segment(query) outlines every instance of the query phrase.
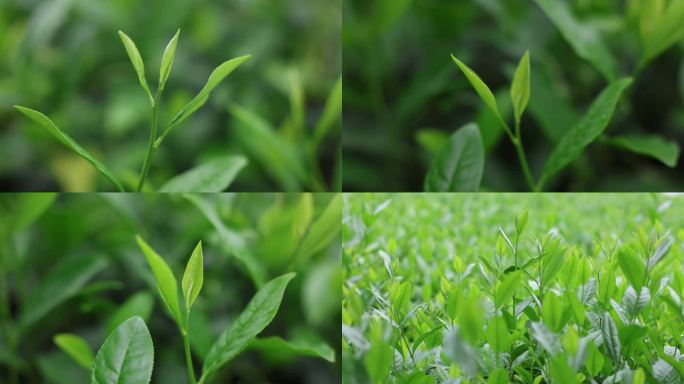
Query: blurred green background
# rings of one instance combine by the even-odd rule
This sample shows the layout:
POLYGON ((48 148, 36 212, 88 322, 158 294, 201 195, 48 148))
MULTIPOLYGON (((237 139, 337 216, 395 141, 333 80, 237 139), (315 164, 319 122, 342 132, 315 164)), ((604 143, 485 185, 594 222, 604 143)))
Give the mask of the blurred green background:
MULTIPOLYGON (((344 104, 344 191, 422 191, 424 178, 435 152, 446 136, 472 120, 479 123, 487 151, 482 190, 511 191, 526 190, 514 148, 470 85, 449 57, 451 52, 477 72, 497 96, 500 105, 510 106, 509 87, 515 67, 526 49, 531 51, 532 89, 530 103, 522 121, 522 137, 533 174, 538 175, 555 142, 585 113, 589 104, 607 84, 599 72, 578 56, 539 7, 531 0, 484 0, 462 1, 436 0, 343 0, 344 104)), ((684 62, 681 57, 684 46, 681 41, 654 60, 636 77, 636 81, 622 99, 614 117, 603 138, 591 145, 578 161, 546 187, 551 191, 669 191, 684 189, 683 165, 671 169, 654 159, 633 153, 608 143, 606 137, 625 134, 656 134, 676 144, 684 142, 684 62)), ((638 22, 625 10, 632 1, 600 0, 568 0, 573 13, 588 35, 594 33, 601 35, 618 62, 622 74, 632 73, 641 53, 638 22)))
POLYGON ((0 190, 91 190, 111 187, 92 167, 65 149, 38 126, 16 112, 11 106, 18 104, 40 110, 129 184, 140 171, 149 135, 149 107, 116 31, 125 31, 136 43, 145 62, 148 81, 155 90, 163 49, 178 28, 182 29, 174 63, 161 106, 160 121, 166 122, 201 89, 213 69, 224 61, 245 54, 251 54, 252 58, 232 74, 215 90, 206 106, 170 134, 162 146, 152 166, 150 182, 158 186, 170 177, 219 155, 247 154, 249 166, 239 174, 230 190, 245 191, 341 189, 340 158, 341 124, 336 124, 322 141, 314 162, 305 157, 302 143, 311 138, 313 129, 341 72, 341 9, 338 0, 148 0, 144 1, 126 0, 1 0, 0 5, 0 183, 0 190), (305 180, 274 174, 279 167, 269 155, 270 145, 295 153, 309 173, 305 180), (228 112, 230 105, 238 105, 269 122, 269 132, 257 135, 228 112), (313 177, 323 182, 316 186, 313 177))
POLYGON ((251 349, 245 350, 210 383, 340 383, 341 303, 340 234, 342 199, 336 194, 208 194, 202 195, 134 194, 10 194, 0 195, 0 382, 41 383, 73 384, 88 382, 88 371, 80 367, 52 342, 54 334, 67 332, 79 335, 96 351, 120 319, 122 307, 134 308, 146 321, 153 339, 155 352, 153 383, 187 383, 187 378, 181 337, 175 324, 165 312, 153 275, 135 241, 135 234, 141 235, 167 262, 179 282, 188 259, 198 241, 202 240, 204 257, 204 286, 193 307, 190 322, 190 335, 196 371, 202 366, 202 358, 221 332, 237 317, 255 293, 259 284, 249 271, 260 271, 266 281, 288 272, 298 273, 285 292, 283 301, 273 321, 258 337, 277 336, 285 339, 327 343, 335 352, 335 363, 318 358, 273 354, 251 349), (309 257, 295 257, 294 251, 309 227, 333 201, 337 217, 320 249, 309 257))

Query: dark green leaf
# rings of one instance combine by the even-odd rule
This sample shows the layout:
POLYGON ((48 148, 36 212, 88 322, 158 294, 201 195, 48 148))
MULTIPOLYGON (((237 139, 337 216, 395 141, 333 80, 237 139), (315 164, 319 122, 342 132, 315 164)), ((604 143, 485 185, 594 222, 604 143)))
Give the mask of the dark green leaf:
POLYGON ((447 143, 441 149, 435 158, 426 177, 424 188, 426 192, 455 192, 478 191, 484 169, 484 148, 478 126, 473 122, 462 127, 452 135, 447 143))

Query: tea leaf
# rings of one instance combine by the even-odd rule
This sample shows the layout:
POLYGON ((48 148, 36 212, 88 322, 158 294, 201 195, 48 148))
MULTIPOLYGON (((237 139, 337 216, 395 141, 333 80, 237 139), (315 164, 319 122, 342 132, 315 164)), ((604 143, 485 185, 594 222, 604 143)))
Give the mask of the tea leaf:
POLYGON ((250 342, 249 347, 252 349, 256 349, 269 356, 279 358, 295 356, 307 356, 318 357, 331 362, 335 362, 335 351, 329 345, 322 341, 313 341, 305 339, 301 339, 285 340, 276 336, 264 338, 256 338, 250 342))
POLYGON ((588 61, 610 82, 614 81, 617 77, 618 73, 618 66, 612 54, 597 31, 588 25, 583 25, 576 20, 567 3, 563 1, 551 0, 534 0, 556 27, 564 38, 573 49, 578 56, 588 61))
POLYGON ((568 363, 566 357, 562 355, 559 355, 550 360, 549 365, 549 373, 553 383, 562 384, 576 384, 577 382, 574 377, 574 373, 572 369, 568 363))
POLYGON ((668 237, 660 243, 654 252, 652 256, 648 258, 647 267, 650 269, 654 267, 660 260, 666 256, 670 249, 673 241, 671 237, 668 237))
POLYGON ((139 317, 132 317, 117 327, 107 338, 95 357, 91 373, 91 384, 146 384, 150 382, 152 373, 154 358, 154 349, 150 333, 144 321, 139 317))
POLYGON ((635 153, 649 156, 658 160, 669 167, 674 168, 677 164, 680 153, 680 146, 676 141, 670 140, 658 135, 626 134, 627 135, 615 136, 607 140, 608 143, 635 153))
POLYGON ((494 299, 495 306, 499 308, 506 304, 513 296, 518 287, 521 277, 522 277, 520 273, 516 271, 508 274, 504 277, 495 290, 494 299))
POLYGON ((371 383, 384 383, 389 373, 394 360, 394 351, 391 345, 381 340, 373 343, 370 348, 366 353, 363 360, 371 383))
POLYGON ((643 261, 635 252, 628 248, 623 248, 618 253, 617 258, 618 264, 628 280, 635 289, 640 291, 644 283, 645 273, 645 266, 643 261))
POLYGON ((178 112, 166 126, 162 134, 155 142, 155 146, 158 147, 170 130, 174 127, 181 123, 205 104, 214 88, 233 71, 244 62, 250 58, 250 55, 245 55, 225 62, 218 66, 210 75, 205 85, 196 96, 183 108, 178 112))
POLYGON ((530 328, 530 334, 552 357, 561 352, 561 348, 559 338, 549 330, 543 323, 539 322, 530 322, 529 326, 530 328))
POLYGON ((457 65, 466 77, 480 97, 503 125, 506 126, 502 118, 497 105, 496 99, 491 91, 486 84, 482 81, 478 75, 462 62, 459 60, 452 54, 452 59, 457 65))
POLYGON ((160 192, 173 193, 178 193, 189 192, 200 193, 221 192, 227 189, 241 170, 246 166, 248 162, 246 158, 242 156, 222 156, 200 165, 172 178, 163 185, 159 190, 160 192))
POLYGON ((137 234, 136 239, 140 248, 144 254, 149 266, 153 273, 155 278, 160 296, 167 309, 179 326, 183 324, 181 315, 180 306, 178 298, 178 290, 176 280, 171 270, 164 260, 137 234))
POLYGON ((646 307, 650 300, 650 291, 648 287, 642 287, 638 296, 635 290, 631 285, 626 290, 622 299, 623 306, 627 312, 631 317, 634 317, 646 307))
POLYGON ((177 45, 180 32, 178 28, 177 32, 170 41, 166 47, 163 56, 160 68, 159 89, 164 89, 165 84, 169 76, 170 72, 173 62, 177 45))
POLYGON ((59 347, 83 368, 88 369, 91 367, 94 360, 94 356, 90 346, 86 343, 84 339, 77 335, 65 333, 54 335, 53 339, 54 343, 59 347))
POLYGON ((182 281, 182 290, 185 301, 186 312, 189 312, 192 305, 198 296, 203 284, 203 260, 202 243, 200 241, 195 248, 186 266, 182 281))
POLYGON ((497 368, 490 372, 487 382, 487 384, 509 384, 509 371, 504 368, 497 368))
POLYGON ((473 122, 462 127, 452 135, 447 143, 440 150, 433 161, 425 180, 424 191, 429 192, 467 192, 478 191, 484 170, 484 148, 478 126, 473 122))
POLYGON ((336 194, 325 209, 310 227, 308 231, 300 243, 298 251, 295 257, 296 263, 300 263, 306 260, 315 253, 320 251, 332 241, 339 234, 341 225, 342 209, 343 203, 341 194, 336 194))
POLYGON ((319 146, 318 145, 325 137, 332 127, 340 121, 340 117, 342 110, 342 88, 343 86, 342 77, 340 77, 335 84, 328 97, 322 113, 315 127, 312 140, 315 148, 319 146))
POLYGON ((684 23, 681 22, 684 18, 684 1, 669 1, 669 5, 660 16, 652 31, 645 36, 644 43, 644 51, 641 63, 642 67, 656 57, 679 41, 684 37, 684 23))
POLYGON ((117 31, 120 37, 127 53, 134 68, 137 74, 140 84, 147 95, 150 103, 150 105, 154 105, 155 101, 149 88, 145 75, 145 70, 143 60, 135 44, 131 38, 127 36, 123 31, 117 31))
POLYGON ((524 54, 519 63, 514 75, 511 88, 511 98, 516 122, 519 122, 524 111, 527 106, 530 97, 531 77, 530 69, 529 50, 524 53, 524 54))
POLYGON ((87 257, 73 257, 62 261, 56 266, 52 268, 50 273, 41 279, 37 288, 27 299, 19 315, 19 323, 24 332, 51 311, 75 295, 97 274, 106 268, 109 263, 104 258, 91 255, 87 257))
POLYGON ((285 289, 291 279, 295 277, 295 273, 288 273, 272 280, 266 284, 258 291, 244 310, 218 338, 210 350, 205 359, 200 383, 239 354, 249 343, 257 335, 273 320, 282 300, 285 289))
POLYGON ((604 342, 614 362, 618 364, 620 360, 621 350, 620 342, 618 334, 617 327, 613 319, 610 314, 606 312, 603 317, 603 322, 601 330, 604 342))
POLYGON ((576 159, 581 154, 585 147, 594 141, 605 129, 608 125, 619 100, 623 92, 632 82, 632 78, 626 78, 610 84, 595 100, 590 107, 587 113, 578 124, 563 136, 550 155, 544 167, 542 176, 540 182, 540 186, 551 177, 576 159))
POLYGON ((111 171, 103 164, 95 158, 78 144, 68 135, 57 127, 49 118, 40 112, 20 106, 14 106, 17 110, 41 126, 68 148, 75 152, 89 162, 100 172, 112 182, 120 192, 124 192, 124 188, 111 171))
POLYGON ((514 340, 509 332, 508 327, 503 317, 499 316, 490 319, 485 334, 487 341, 495 353, 502 353, 508 350, 512 344, 514 340))

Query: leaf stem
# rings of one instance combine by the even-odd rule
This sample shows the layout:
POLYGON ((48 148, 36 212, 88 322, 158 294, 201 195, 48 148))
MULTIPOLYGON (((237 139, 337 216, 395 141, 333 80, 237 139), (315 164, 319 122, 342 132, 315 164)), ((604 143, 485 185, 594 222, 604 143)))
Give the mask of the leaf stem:
POLYGON ((191 384, 196 384, 197 382, 194 371, 192 360, 188 333, 184 330, 181 330, 183 338, 184 346, 184 350, 186 362, 186 368, 187 366, 189 380, 191 384))
POLYGON ((522 142, 521 134, 520 129, 520 121, 516 119, 515 124, 515 132, 511 139, 515 147, 516 151, 524 176, 529 188, 534 192, 539 192, 540 188, 535 182, 528 164, 524 149, 522 142))
POLYGON ((152 116, 150 134, 147 151, 139 178, 138 184, 135 192, 140 192, 143 187, 153 158, 156 152, 155 142, 157 138, 158 118, 158 109, 162 93, 164 89, 160 87, 157 91, 155 98, 152 105, 152 116))

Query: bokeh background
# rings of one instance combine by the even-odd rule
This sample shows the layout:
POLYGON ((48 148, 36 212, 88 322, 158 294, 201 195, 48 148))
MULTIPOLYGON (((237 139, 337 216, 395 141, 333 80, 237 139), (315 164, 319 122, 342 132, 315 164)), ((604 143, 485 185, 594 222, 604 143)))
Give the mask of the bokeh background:
POLYGON ((52 342, 54 334, 67 332, 82 336, 94 351, 98 350, 111 330, 121 321, 122 311, 132 311, 144 317, 153 339, 155 354, 153 383, 188 383, 182 340, 176 325, 166 313, 158 293, 153 275, 134 238, 138 233, 163 257, 180 283, 185 266, 198 241, 202 240, 204 257, 204 285, 191 311, 190 333, 195 369, 199 373, 203 357, 221 332, 236 318, 257 291, 257 284, 250 271, 262 271, 266 281, 288 272, 298 273, 286 289, 283 301, 273 321, 260 335, 325 343, 336 352, 335 363, 318 358, 282 355, 249 349, 239 354, 211 383, 339 383, 341 379, 341 319, 340 216, 326 234, 330 235, 320 250, 307 258, 294 258, 295 249, 303 234, 300 230, 316 220, 335 198, 337 215, 341 216, 341 197, 334 194, 205 194, 201 195, 159 194, 9 194, 0 195, 0 383, 44 383, 67 384, 88 382, 89 372, 79 366, 52 342), (242 260, 251 261, 249 269, 242 260))
MULTIPOLYGON (((479 123, 487 151, 482 189, 486 191, 517 191, 526 189, 514 148, 449 56, 452 52, 481 76, 504 106, 510 106, 509 87, 516 64, 526 49, 531 51, 532 91, 530 103, 522 121, 523 140, 533 174, 539 175, 544 162, 558 138, 582 116, 591 102, 606 85, 606 81, 589 63, 579 58, 548 18, 533 1, 509 0, 450 1, 446 0, 343 0, 344 104, 344 191, 422 191, 424 178, 435 152, 446 136, 472 120, 479 123)), ((675 143, 684 143, 684 63, 681 57, 684 45, 680 42, 653 61, 636 77, 636 81, 622 99, 611 124, 601 140, 592 144, 578 161, 546 187, 551 191, 670 191, 684 189, 683 167, 670 168, 652 158, 630 152, 610 144, 604 138, 620 134, 656 134, 675 143)), ((628 1, 602 0, 566 0, 584 28, 600 34, 618 61, 622 73, 632 73, 641 50, 634 18, 625 14, 628 1)))
POLYGON ((341 124, 337 124, 322 141, 314 160, 306 156, 303 143, 309 139, 330 92, 341 75, 341 8, 338 0, 105 0, 2 0, 0 4, 0 170, 0 190, 88 190, 112 188, 93 168, 64 148, 38 126, 16 112, 11 106, 20 104, 43 112, 78 142, 106 164, 127 184, 131 184, 141 168, 149 134, 149 106, 117 33, 123 30, 135 41, 145 62, 148 82, 155 92, 162 53, 166 45, 179 27, 181 34, 174 63, 161 106, 160 122, 166 122, 201 89, 213 69, 224 61, 245 54, 251 54, 253 58, 232 73, 213 93, 207 105, 168 136, 152 165, 150 182, 158 186, 172 176, 219 155, 246 154, 250 163, 238 176, 231 189, 247 191, 341 189, 340 158, 341 124), (295 153, 309 171, 309 177, 285 184, 281 181, 293 175, 274 175, 273 159, 262 146, 271 144, 295 153), (270 126, 270 133, 258 135, 240 124, 228 111, 230 105, 238 105, 263 118, 270 126))

